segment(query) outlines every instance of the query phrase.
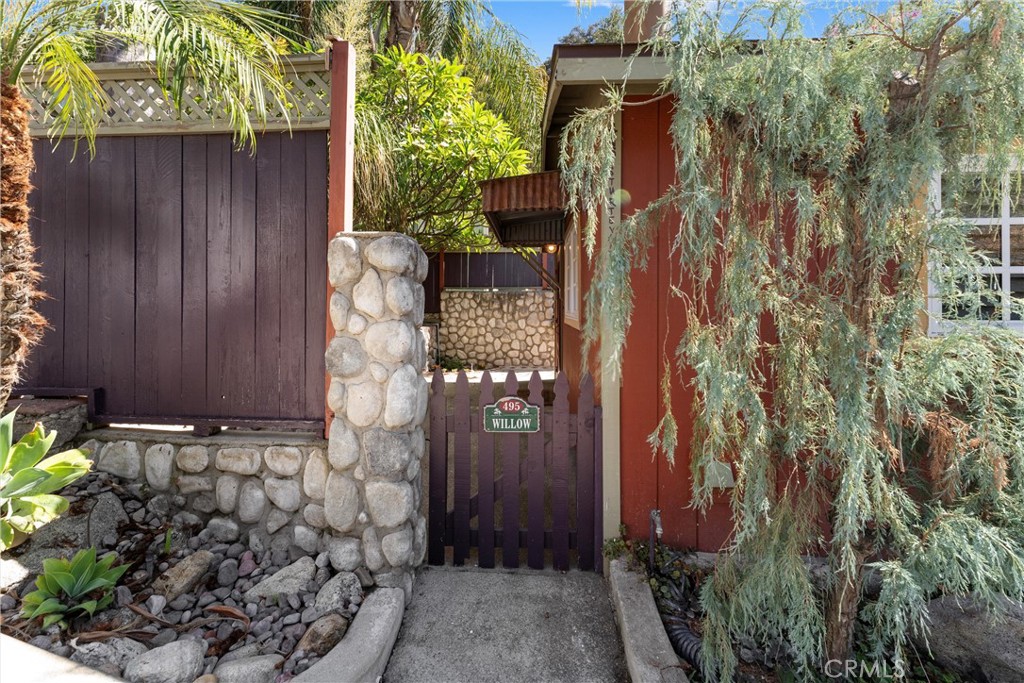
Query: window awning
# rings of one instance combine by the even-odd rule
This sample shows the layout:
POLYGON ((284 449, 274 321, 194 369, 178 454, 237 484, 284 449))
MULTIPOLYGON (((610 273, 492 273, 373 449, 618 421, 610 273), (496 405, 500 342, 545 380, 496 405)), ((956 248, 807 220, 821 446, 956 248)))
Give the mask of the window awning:
POLYGON ((560 181, 560 174, 556 171, 492 179, 481 182, 483 211, 498 241, 505 247, 541 247, 551 244, 563 244, 565 228, 565 200, 560 181))

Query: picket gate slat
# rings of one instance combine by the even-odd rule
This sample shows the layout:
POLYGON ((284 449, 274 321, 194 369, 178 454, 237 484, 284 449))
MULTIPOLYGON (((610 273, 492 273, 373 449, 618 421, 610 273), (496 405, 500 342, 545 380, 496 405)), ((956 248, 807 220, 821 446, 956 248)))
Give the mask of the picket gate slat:
MULTIPOLYGON (((520 435, 515 433, 502 435, 503 490, 502 495, 503 500, 502 511, 503 518, 502 525, 504 534, 503 541, 503 566, 507 568, 518 568, 519 564, 519 488, 520 435)), ((504 395, 513 396, 518 394, 518 381, 514 372, 510 371, 506 378, 504 395)))
POLYGON ((442 370, 438 368, 435 372, 431 383, 430 410, 430 441, 428 527, 428 563, 432 565, 443 565, 445 561, 445 528, 447 508, 447 400, 445 394, 445 382, 442 370))
MULTIPOLYGON (((544 569, 545 494, 545 416, 541 416, 541 429, 528 435, 527 442, 529 465, 527 483, 528 517, 528 567, 535 569, 544 569)), ((529 382, 529 404, 544 406, 543 391, 543 383, 538 372, 534 372, 529 382)))
POLYGON ((569 383, 564 373, 559 373, 555 383, 555 395, 552 426, 552 438, 553 448, 551 468, 551 492, 553 527, 553 563, 555 569, 564 571, 569 569, 569 459, 568 432, 569 414, 569 383))
POLYGON ((455 517, 453 558, 455 566, 461 566, 469 555, 470 539, 470 512, 471 478, 469 392, 469 385, 465 371, 460 371, 457 378, 454 405, 455 412, 454 427, 455 438, 454 443, 454 491, 455 517))
MULTIPOLYGON (((480 429, 478 433, 478 495, 479 505, 478 520, 479 540, 478 544, 479 558, 479 566, 483 568, 494 568, 494 554, 495 537, 494 520, 494 443, 493 434, 480 429)), ((480 385, 480 406, 489 404, 494 400, 493 383, 489 372, 484 371, 480 385)))

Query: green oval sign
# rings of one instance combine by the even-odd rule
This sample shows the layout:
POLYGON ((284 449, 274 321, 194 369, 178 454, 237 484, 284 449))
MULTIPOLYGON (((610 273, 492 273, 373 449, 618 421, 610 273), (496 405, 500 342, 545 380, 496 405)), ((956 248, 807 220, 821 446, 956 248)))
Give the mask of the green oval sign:
POLYGON ((498 400, 493 404, 484 406, 483 415, 483 428, 485 432, 508 433, 531 433, 540 431, 540 411, 538 406, 531 405, 519 397, 513 396, 507 396, 498 400))

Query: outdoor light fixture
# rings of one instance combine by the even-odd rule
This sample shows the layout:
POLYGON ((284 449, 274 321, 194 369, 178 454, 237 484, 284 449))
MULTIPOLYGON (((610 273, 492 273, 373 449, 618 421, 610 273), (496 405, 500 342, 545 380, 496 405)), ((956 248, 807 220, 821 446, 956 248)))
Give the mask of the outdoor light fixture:
POLYGON ((547 244, 544 248, 545 251, 552 254, 556 252, 558 248, 556 244, 547 244))

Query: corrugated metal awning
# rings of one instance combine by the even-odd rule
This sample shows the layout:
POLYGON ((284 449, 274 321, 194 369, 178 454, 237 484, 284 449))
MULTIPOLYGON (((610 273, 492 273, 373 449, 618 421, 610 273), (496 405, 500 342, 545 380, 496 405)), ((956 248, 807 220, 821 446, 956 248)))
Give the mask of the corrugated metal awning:
POLYGON ((565 197, 560 184, 560 174, 556 171, 545 172, 481 181, 483 211, 499 242, 504 246, 541 247, 548 244, 562 244, 564 236, 565 197))

